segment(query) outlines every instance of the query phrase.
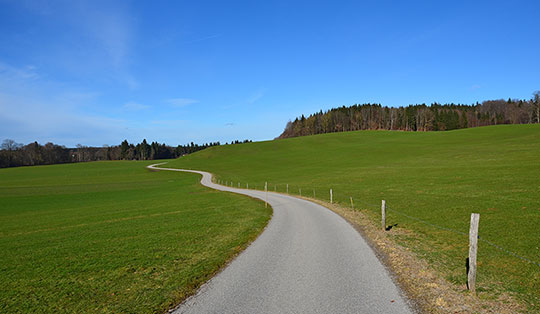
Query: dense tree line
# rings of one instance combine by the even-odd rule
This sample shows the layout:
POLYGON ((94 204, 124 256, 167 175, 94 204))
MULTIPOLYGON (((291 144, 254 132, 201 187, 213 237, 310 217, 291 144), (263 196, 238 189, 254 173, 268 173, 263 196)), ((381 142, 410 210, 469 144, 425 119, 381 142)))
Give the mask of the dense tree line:
MULTIPOLYGON (((130 144, 126 139, 118 146, 89 147, 78 144, 75 148, 69 148, 51 143, 41 145, 36 142, 25 145, 17 143, 12 140, 8 139, 4 140, 0 148, 0 168, 22 166, 42 165, 107 160, 147 160, 176 158, 188 154, 213 146, 221 145, 220 142, 216 142, 199 145, 192 142, 186 145, 179 145, 175 147, 170 146, 156 142, 148 143, 145 138, 140 144, 130 144)), ((246 143, 252 141, 246 140, 242 142, 238 140, 230 143, 233 144, 246 143)))
POLYGON ((455 104, 442 104, 434 103, 429 106, 422 104, 410 105, 406 107, 388 107, 377 104, 366 104, 335 108, 324 112, 322 110, 307 117, 303 115, 293 121, 289 121, 279 138, 284 138, 334 132, 362 130, 375 130, 379 129, 388 130, 419 131, 439 131, 502 124, 517 124, 540 123, 540 92, 535 92, 531 100, 518 100, 514 99, 502 100, 489 100, 471 105, 455 104))

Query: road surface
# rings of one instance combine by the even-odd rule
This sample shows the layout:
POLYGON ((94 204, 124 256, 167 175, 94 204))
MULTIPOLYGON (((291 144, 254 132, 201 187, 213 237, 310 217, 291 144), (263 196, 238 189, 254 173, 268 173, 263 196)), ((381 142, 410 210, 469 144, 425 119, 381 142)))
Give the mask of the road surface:
POLYGON ((205 186, 218 190, 242 194, 264 200, 267 196, 268 203, 273 209, 273 216, 263 233, 221 272, 200 288, 196 295, 188 299, 177 308, 173 313, 297 313, 414 313, 406 299, 392 280, 388 272, 365 241, 355 229, 341 217, 325 207, 305 200, 282 194, 260 191, 235 188, 216 184, 211 181, 211 174, 207 172, 156 167, 152 164, 151 169, 191 172, 202 175, 201 183, 205 186))

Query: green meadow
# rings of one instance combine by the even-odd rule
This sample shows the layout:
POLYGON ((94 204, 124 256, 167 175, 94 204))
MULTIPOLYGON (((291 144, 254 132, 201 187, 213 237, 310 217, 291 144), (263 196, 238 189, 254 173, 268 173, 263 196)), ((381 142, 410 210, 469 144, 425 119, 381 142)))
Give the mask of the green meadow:
POLYGON ((151 172, 144 167, 152 162, 100 162, 0 169, 0 313, 55 313, 59 312, 86 313, 140 313, 163 312, 189 295, 259 234, 271 216, 271 209, 265 209, 261 202, 245 197, 211 190, 200 185, 198 175, 173 172, 151 172))
POLYGON ((324 200, 329 200, 329 188, 333 189, 334 201, 348 207, 352 196, 357 211, 362 209, 376 224, 380 223, 380 203, 383 198, 388 204, 387 223, 397 229, 408 231, 395 238, 398 242, 409 247, 452 282, 462 286, 466 283, 465 260, 468 254, 468 232, 471 212, 480 213, 480 234, 477 283, 480 298, 493 298, 506 293, 521 299, 534 311, 539 310, 540 270, 540 125, 502 125, 497 126, 439 132, 364 131, 326 134, 262 142, 214 147, 170 162, 167 167, 189 168, 211 171, 220 180, 243 184, 249 183, 250 188, 263 189, 266 180, 270 189, 285 192, 288 183, 290 193, 299 194, 324 200))

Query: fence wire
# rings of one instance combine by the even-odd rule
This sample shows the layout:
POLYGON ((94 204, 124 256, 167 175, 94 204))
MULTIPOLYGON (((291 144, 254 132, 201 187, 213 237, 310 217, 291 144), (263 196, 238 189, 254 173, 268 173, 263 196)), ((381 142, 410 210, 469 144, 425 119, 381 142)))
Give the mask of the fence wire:
MULTIPOLYGON (((461 231, 446 227, 440 226, 422 219, 405 213, 392 208, 386 205, 386 210, 403 216, 418 222, 432 227, 438 229, 446 231, 463 236, 469 236, 469 234, 461 231)), ((499 250, 500 251, 526 262, 540 267, 540 263, 530 259, 522 256, 512 251, 498 245, 490 241, 483 238, 478 236, 479 241, 487 244, 499 250)), ((359 198, 354 200, 354 202, 361 204, 365 206, 374 207, 378 207, 379 205, 374 204, 366 202, 359 198)), ((296 194, 292 186, 289 186, 289 194, 296 194)), ((335 196, 335 190, 334 192, 334 203, 338 202, 335 196)), ((317 198, 316 196, 315 189, 311 189, 315 195, 313 198, 317 198)), ((251 185, 251 189, 257 189, 257 188, 251 185)), ((310 191, 310 189, 305 189, 306 191, 310 191)))
MULTIPOLYGON (((460 235, 469 236, 469 234, 461 231, 441 226, 434 224, 419 218, 404 213, 388 207, 385 208, 391 212, 393 212, 402 215, 411 219, 419 222, 433 227, 439 229, 454 233, 460 235)), ((522 256, 516 253, 498 245, 490 241, 483 238, 479 234, 478 240, 487 244, 501 251, 524 261, 540 267, 540 263, 537 262, 522 256)))

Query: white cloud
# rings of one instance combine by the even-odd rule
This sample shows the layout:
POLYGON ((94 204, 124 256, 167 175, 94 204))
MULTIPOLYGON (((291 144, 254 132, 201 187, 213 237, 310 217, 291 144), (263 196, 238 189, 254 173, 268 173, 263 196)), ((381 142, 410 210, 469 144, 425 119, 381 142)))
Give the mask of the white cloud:
POLYGON ((166 102, 175 107, 182 107, 197 103, 199 102, 198 100, 187 98, 174 98, 170 99, 167 99, 166 102))

